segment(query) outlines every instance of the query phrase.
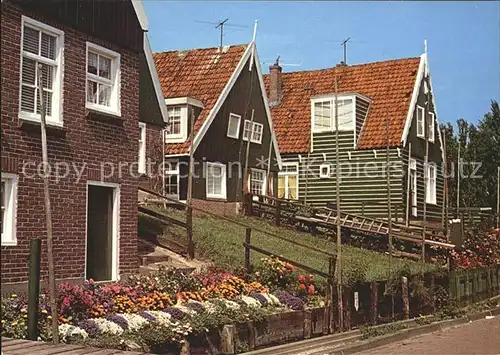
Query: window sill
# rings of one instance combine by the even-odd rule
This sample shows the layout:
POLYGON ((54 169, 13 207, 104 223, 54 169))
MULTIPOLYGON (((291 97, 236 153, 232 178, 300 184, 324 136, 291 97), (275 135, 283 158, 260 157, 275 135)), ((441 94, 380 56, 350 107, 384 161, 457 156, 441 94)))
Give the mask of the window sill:
POLYGON ((91 107, 86 107, 85 112, 86 117, 87 117, 91 119, 107 121, 114 121, 118 123, 123 123, 124 119, 121 115, 121 114, 109 111, 106 111, 99 109, 91 107))
POLYGON ((1 244, 2 247, 17 246, 17 241, 2 241, 1 244))
POLYGON ((438 202, 434 202, 426 201, 426 204, 429 205, 435 205, 436 207, 437 203, 438 202))
MULTIPOLYGON (((23 117, 19 117, 19 127, 24 130, 32 132, 36 132, 41 134, 41 121, 35 119, 23 117)), ((46 121, 46 130, 47 134, 51 135, 60 136, 64 136, 66 133, 66 129, 61 122, 46 121)))
POLYGON ((182 143, 186 142, 187 138, 188 137, 166 137, 165 139, 165 143, 182 143))
POLYGON ((227 197, 213 196, 207 196, 207 198, 206 199, 210 201, 216 201, 223 202, 227 202, 227 197))

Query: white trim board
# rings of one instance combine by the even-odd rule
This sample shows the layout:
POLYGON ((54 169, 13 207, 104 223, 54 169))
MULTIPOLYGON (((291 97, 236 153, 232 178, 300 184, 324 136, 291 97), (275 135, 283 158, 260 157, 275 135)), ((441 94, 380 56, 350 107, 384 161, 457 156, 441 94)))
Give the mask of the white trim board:
POLYGON ((153 55, 148 36, 147 32, 144 32, 143 48, 147 64, 151 75, 156 96, 163 120, 166 123, 168 123, 168 115, 164 97, 159 78, 154 61, 153 55))
POLYGON ((87 279, 87 251, 88 229, 88 194, 90 185, 95 186, 113 188, 113 209, 112 232, 112 258, 111 279, 106 281, 117 281, 119 278, 120 252, 119 253, 120 245, 120 193, 121 195, 120 184, 100 181, 96 181, 88 180, 86 190, 86 211, 85 234, 85 253, 84 274, 84 278, 87 279))
MULTIPOLYGON (((193 141, 193 149, 196 150, 226 99, 237 80, 243 69, 246 65, 252 53, 252 49, 256 43, 252 41, 247 47, 237 66, 230 79, 227 83, 218 99, 193 141)), ((258 55, 255 47, 254 55, 254 65, 257 69, 260 85, 260 87, 270 130, 272 142, 274 147, 279 169, 281 170, 282 164, 277 142, 273 127, 272 120, 266 93, 258 55)))
POLYGON ((404 147, 406 145, 409 133, 413 120, 414 113, 422 81, 426 74, 429 76, 429 89, 431 93, 431 98, 434 110, 435 125, 437 125, 438 129, 438 134, 440 145, 441 152, 443 161, 445 160, 444 155, 443 142, 440 129, 438 116, 437 109, 435 102, 435 97, 434 92, 432 88, 432 80, 429 68, 428 59, 428 53, 423 53, 420 57, 420 62, 409 108, 401 140, 404 147))

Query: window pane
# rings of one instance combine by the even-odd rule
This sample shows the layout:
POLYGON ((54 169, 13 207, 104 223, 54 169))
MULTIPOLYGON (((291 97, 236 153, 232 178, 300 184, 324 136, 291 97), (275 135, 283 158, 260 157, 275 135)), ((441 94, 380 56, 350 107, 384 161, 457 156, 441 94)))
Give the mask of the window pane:
POLYGON ((42 64, 42 81, 43 87, 48 89, 52 89, 54 68, 53 67, 48 65, 42 64))
POLYGON ((110 106, 111 91, 111 87, 106 85, 100 84, 99 85, 99 105, 108 106, 110 106))
POLYGON ((46 58, 55 59, 56 45, 56 37, 49 35, 45 33, 42 33, 41 51, 41 55, 46 58))
POLYGON ((99 56, 99 76, 105 78, 110 79, 111 77, 110 73, 111 69, 111 59, 101 56, 99 56))
POLYGON ((87 102, 92 103, 97 103, 97 83, 93 81, 89 80, 87 80, 87 102))
POLYGON ((278 198, 285 198, 285 181, 286 177, 284 176, 279 176, 278 179, 278 198))
POLYGON ((254 122, 252 136, 252 140, 255 141, 260 142, 262 138, 262 133, 263 127, 261 124, 255 123, 254 122))
POLYGON ((32 53, 39 55, 39 31, 33 29, 29 27, 25 26, 24 28, 23 39, 23 50, 32 53))
POLYGON ((28 87, 23 85, 21 91, 21 109, 22 111, 34 113, 35 111, 35 91, 36 91, 34 87, 28 87))
POLYGON ((36 71, 36 62, 32 60, 27 58, 23 58, 22 61, 22 82, 28 84, 35 85, 36 71))
POLYGON ((297 177, 295 176, 288 176, 288 198, 291 199, 296 199, 298 198, 297 193, 297 177))
POLYGON ((227 134, 229 137, 238 138, 239 133, 238 131, 240 118, 239 116, 231 115, 230 114, 228 125, 228 130, 227 134))
POLYGON ((247 140, 248 140, 249 137, 251 132, 251 122, 249 120, 245 120, 244 129, 243 138, 247 140))
MULTIPOLYGON (((52 93, 44 90, 43 95, 44 99, 45 111, 46 116, 51 116, 52 112, 52 93)), ((39 115, 40 113, 40 106, 41 105, 37 104, 36 111, 39 115)), ((36 95, 40 95, 39 94, 39 92, 37 88, 36 93, 36 95)), ((39 100, 36 101, 39 102, 39 100)), ((38 100, 38 96, 37 97, 38 100)))
POLYGON ((314 108, 315 126, 314 128, 318 130, 331 128, 330 127, 331 121, 331 108, 330 101, 326 101, 322 102, 319 102, 315 103, 314 108))
POLYGON ((93 74, 97 75, 98 58, 97 54, 94 53, 89 51, 88 53, 88 57, 87 72, 93 74))
POLYGON ((352 127, 353 119, 353 104, 352 100, 348 99, 350 100, 338 100, 337 106, 338 108, 338 112, 339 130, 347 129, 348 128, 352 127))
POLYGON ((253 170, 251 171, 250 192, 253 194, 265 195, 264 186, 265 178, 265 174, 263 171, 253 170))

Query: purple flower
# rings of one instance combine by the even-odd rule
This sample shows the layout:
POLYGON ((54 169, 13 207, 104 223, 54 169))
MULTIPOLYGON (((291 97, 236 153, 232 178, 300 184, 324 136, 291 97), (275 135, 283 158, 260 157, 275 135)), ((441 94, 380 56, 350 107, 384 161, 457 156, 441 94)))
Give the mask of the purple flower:
POLYGON ((197 313, 201 313, 205 312, 205 308, 201 303, 195 302, 188 302, 186 305, 186 306, 197 313))
POLYGON ((115 323, 125 330, 129 329, 128 328, 128 324, 127 320, 123 317, 119 315, 115 314, 111 314, 107 316, 106 319, 115 323))
POLYGON ((186 315, 186 313, 181 310, 177 308, 172 307, 168 307, 163 310, 163 311, 171 315, 172 317, 173 318, 177 320, 182 320, 186 315))
POLYGON ((267 300, 262 294, 258 293, 254 293, 249 296, 255 299, 260 302, 262 306, 266 306, 268 305, 268 301, 267 300))
POLYGON ((139 315, 151 322, 152 322, 156 321, 156 317, 154 316, 150 313, 143 310, 142 310, 138 312, 139 315))
POLYGON ((83 320, 85 321, 81 321, 76 325, 81 328, 87 332, 90 338, 95 338, 100 335, 100 331, 99 328, 96 323, 92 320, 83 320))
POLYGON ((281 303, 287 306, 293 310, 301 310, 304 308, 304 304, 303 300, 299 298, 292 295, 285 291, 281 291, 276 295, 281 303))

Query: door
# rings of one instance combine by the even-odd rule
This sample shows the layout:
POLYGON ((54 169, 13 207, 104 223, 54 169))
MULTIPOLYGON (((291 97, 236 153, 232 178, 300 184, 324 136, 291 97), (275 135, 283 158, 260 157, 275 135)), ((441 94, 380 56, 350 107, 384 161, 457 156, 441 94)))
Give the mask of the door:
POLYGON ((410 163, 410 195, 411 211, 411 215, 415 217, 417 216, 417 181, 416 160, 411 158, 410 163))
POLYGON ((114 223, 115 211, 114 196, 115 198, 115 189, 111 187, 88 185, 87 208, 87 231, 86 264, 86 278, 96 281, 107 281, 115 278, 114 271, 115 263, 114 256, 115 238, 116 236, 114 223))

